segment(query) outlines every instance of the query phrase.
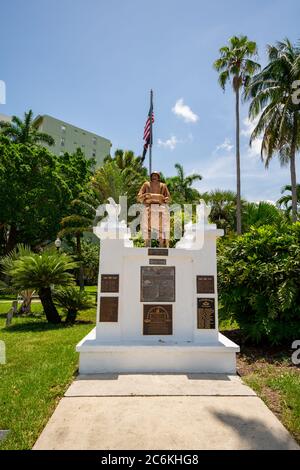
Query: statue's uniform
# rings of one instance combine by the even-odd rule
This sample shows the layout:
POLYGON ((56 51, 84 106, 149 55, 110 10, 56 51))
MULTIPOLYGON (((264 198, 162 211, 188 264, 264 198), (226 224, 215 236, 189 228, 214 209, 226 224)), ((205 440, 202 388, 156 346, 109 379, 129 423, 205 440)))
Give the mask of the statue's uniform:
POLYGON ((141 228, 144 240, 150 240, 156 232, 156 237, 160 240, 169 240, 170 236, 170 217, 168 207, 164 202, 166 197, 170 201, 170 194, 166 185, 158 181, 152 181, 150 182, 145 182, 142 186, 138 194, 138 201, 144 203, 144 208, 141 219, 141 228))

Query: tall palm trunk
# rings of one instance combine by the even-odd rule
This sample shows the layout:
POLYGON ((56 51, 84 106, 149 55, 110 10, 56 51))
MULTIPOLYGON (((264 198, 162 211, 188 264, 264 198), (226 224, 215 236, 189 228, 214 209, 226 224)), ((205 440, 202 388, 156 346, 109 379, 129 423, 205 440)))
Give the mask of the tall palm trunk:
POLYGON ((292 221, 295 222, 297 221, 297 192, 296 169, 296 162, 295 164, 296 156, 296 145, 298 126, 297 117, 296 113, 294 113, 294 117, 293 134, 291 146, 290 165, 291 180, 292 200, 292 221))
MULTIPOLYGON (((240 110, 239 112, 240 90, 239 85, 237 85, 235 90, 236 100, 236 164, 237 186, 237 205, 236 209, 237 227, 237 234, 239 235, 242 233, 241 224, 242 223, 241 218, 241 183, 240 160, 240 110)), ((238 83, 238 77, 237 80, 238 83)))
POLYGON ((50 323, 56 324, 61 323, 61 317, 60 317, 56 308, 53 302, 51 291, 50 287, 44 287, 40 289, 39 290, 39 295, 47 320, 50 323))
POLYGON ((81 239, 80 234, 77 234, 76 237, 76 242, 77 254, 79 261, 80 265, 79 266, 79 282, 80 290, 84 290, 84 275, 82 263, 81 254, 81 239))

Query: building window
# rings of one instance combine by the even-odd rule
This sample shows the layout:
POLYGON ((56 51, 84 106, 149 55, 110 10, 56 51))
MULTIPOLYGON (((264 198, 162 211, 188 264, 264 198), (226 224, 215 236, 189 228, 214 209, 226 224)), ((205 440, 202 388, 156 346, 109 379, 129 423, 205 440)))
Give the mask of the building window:
POLYGON ((63 124, 61 127, 61 130, 64 134, 66 132, 66 128, 63 124))
POLYGON ((97 151, 93 150, 92 155, 92 157, 96 157, 96 152, 97 151))
POLYGON ((97 141, 98 140, 94 137, 93 136, 92 141, 93 145, 96 145, 97 141))
POLYGON ((83 149, 85 146, 85 144, 82 144, 83 149))
POLYGON ((65 139, 63 138, 61 138, 61 144, 60 144, 63 148, 65 145, 65 139))

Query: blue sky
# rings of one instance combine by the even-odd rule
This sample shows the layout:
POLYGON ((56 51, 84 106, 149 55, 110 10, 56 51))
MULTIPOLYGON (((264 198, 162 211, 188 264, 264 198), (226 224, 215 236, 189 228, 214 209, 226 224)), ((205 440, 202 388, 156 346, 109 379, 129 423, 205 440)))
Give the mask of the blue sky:
MULTIPOLYGON (((201 192, 217 188, 235 189, 234 129, 234 98, 230 87, 223 93, 217 82, 217 75, 211 64, 218 56, 218 49, 234 34, 245 34, 258 43, 260 63, 266 64, 265 46, 287 36, 294 42, 300 38, 299 22, 300 4, 298 0, 254 0, 250 2, 214 0, 206 1, 194 0, 64 0, 1 0, 0 55, 0 79, 5 81, 7 89, 6 105, 0 105, 0 113, 21 115, 31 107, 35 114, 49 114, 109 138, 113 144, 113 150, 119 147, 141 153, 143 129, 149 106, 149 89, 153 87, 155 117, 154 132, 153 167, 169 175, 174 174, 174 164, 179 161, 188 173, 199 172, 204 178, 197 186, 201 192)), ((250 124, 246 122, 247 105, 242 107, 242 194, 250 200, 277 200, 282 186, 290 182, 288 169, 281 169, 275 159, 267 172, 260 160, 257 144, 251 151, 248 147, 250 124)), ((300 170, 298 157, 298 175, 300 170)))

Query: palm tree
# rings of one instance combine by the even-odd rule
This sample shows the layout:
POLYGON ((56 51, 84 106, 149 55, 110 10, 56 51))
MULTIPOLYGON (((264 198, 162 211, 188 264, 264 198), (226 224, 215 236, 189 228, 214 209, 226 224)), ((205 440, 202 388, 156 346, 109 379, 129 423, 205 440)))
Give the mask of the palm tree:
POLYGON ((192 186, 194 182, 202 180, 202 176, 196 173, 186 176, 184 172, 183 166, 176 162, 175 167, 177 171, 177 175, 172 177, 166 178, 166 183, 171 194, 172 200, 181 204, 188 203, 198 202, 200 198, 199 192, 194 188, 192 186))
MULTIPOLYGON (((292 189, 291 185, 285 185, 282 189, 281 193, 284 195, 277 201, 277 205, 278 207, 282 207, 283 206, 289 216, 290 212, 291 214, 292 206, 292 194, 283 194, 288 191, 291 193, 292 189)), ((300 209, 300 184, 297 184, 296 188, 297 192, 297 205, 300 209)))
POLYGON ((46 144, 50 146, 54 145, 55 141, 51 136, 45 133, 38 131, 34 124, 33 115, 32 109, 24 113, 24 120, 23 120, 16 116, 12 116, 12 122, 0 121, 0 132, 15 142, 29 145, 46 144))
POLYGON ((246 203, 244 208, 243 215, 243 225, 245 231, 249 231, 251 226, 259 227, 265 225, 279 225, 285 222, 283 212, 274 205, 268 202, 264 201, 257 202, 250 202, 246 203))
POLYGON ((70 209, 71 214, 67 215, 61 220, 60 224, 62 228, 57 235, 61 238, 68 237, 75 238, 76 242, 76 254, 79 264, 79 274, 78 278, 79 280, 80 290, 84 290, 84 272, 82 262, 82 256, 81 241, 84 232, 91 232, 92 230, 94 220, 96 216, 96 210, 97 204, 94 199, 91 192, 89 193, 83 193, 81 199, 76 199, 71 202, 70 209))
POLYGON ((145 158, 146 157, 136 156, 133 151, 127 150, 117 149, 115 152, 113 157, 109 155, 104 158, 104 163, 111 162, 115 162, 120 170, 127 172, 132 172, 140 174, 142 173, 146 178, 147 174, 147 169, 143 165, 145 158))
POLYGON ((208 193, 201 194, 201 198, 210 205, 211 209, 209 219, 214 223, 220 228, 224 229, 225 233, 230 233, 228 232, 233 231, 236 223, 236 210, 237 196, 233 191, 217 189, 208 193))
POLYGON ((260 65, 251 59, 257 55, 257 44, 253 41, 249 41, 247 36, 234 36, 229 39, 229 46, 220 47, 220 58, 214 62, 214 67, 219 73, 219 83, 224 91, 228 81, 232 79, 232 84, 235 95, 236 132, 236 162, 237 184, 237 205, 236 209, 237 213, 236 219, 237 227, 237 233, 241 234, 242 229, 241 212, 241 192, 240 169, 240 91, 248 84, 251 77, 260 69, 260 65))
POLYGON ((293 83, 300 77, 297 65, 300 61, 300 47, 293 46, 287 38, 282 42, 277 42, 275 46, 269 45, 267 48, 269 63, 261 72, 254 77, 248 85, 246 92, 247 97, 252 99, 248 115, 253 119, 259 116, 258 122, 251 136, 250 144, 261 135, 263 136, 261 148, 261 157, 267 168, 273 156, 278 153, 281 165, 290 164, 292 196, 292 221, 297 221, 297 205, 296 154, 300 147, 300 105, 294 103, 293 96, 294 92, 293 83))
POLYGON ((61 307, 66 310, 67 314, 66 319, 66 323, 74 323, 76 319, 79 310, 85 310, 91 308, 93 305, 92 301, 88 293, 83 291, 78 290, 77 286, 66 286, 68 287, 60 288, 56 289, 53 296, 54 302, 61 307))
POLYGON ((100 204, 104 203, 111 196, 117 203, 120 196, 127 196, 128 200, 128 207, 136 202, 136 197, 140 187, 145 180, 145 176, 141 173, 121 170, 115 160, 107 162, 100 168, 96 171, 92 178, 91 183, 92 188, 96 195, 100 204))
POLYGON ((78 266, 71 256, 65 254, 61 254, 55 251, 46 251, 41 253, 36 253, 26 254, 15 259, 4 258, 1 262, 4 274, 10 277, 10 281, 12 285, 16 290, 33 289, 37 290, 48 322, 56 324, 61 322, 61 318, 53 302, 51 288, 53 286, 66 286, 71 285, 74 281, 73 275, 69 272, 78 266))

